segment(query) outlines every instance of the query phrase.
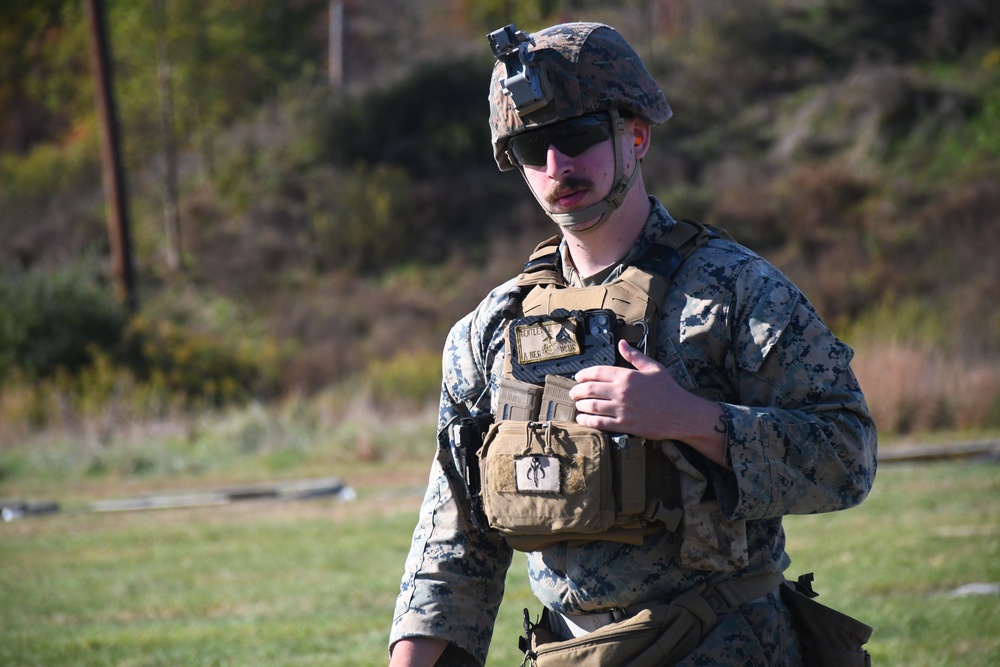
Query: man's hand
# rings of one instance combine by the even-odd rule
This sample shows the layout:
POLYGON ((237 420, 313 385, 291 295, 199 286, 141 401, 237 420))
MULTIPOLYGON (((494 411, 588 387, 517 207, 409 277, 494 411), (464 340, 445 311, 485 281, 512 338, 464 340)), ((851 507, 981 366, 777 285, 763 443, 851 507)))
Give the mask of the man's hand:
POLYGON ((717 403, 699 397, 682 388, 659 362, 633 348, 623 340, 618 343, 619 354, 635 369, 609 366, 597 366, 583 369, 574 376, 578 383, 570 392, 578 410, 577 422, 582 425, 607 431, 626 433, 652 440, 674 439, 684 442, 717 463, 725 465, 726 433, 723 411, 717 403))

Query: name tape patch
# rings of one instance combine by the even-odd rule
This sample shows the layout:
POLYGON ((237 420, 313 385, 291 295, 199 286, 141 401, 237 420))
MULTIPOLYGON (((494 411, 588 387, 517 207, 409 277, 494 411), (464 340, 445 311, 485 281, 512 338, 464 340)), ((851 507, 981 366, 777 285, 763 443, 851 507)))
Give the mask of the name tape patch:
POLYGON ((518 363, 529 364, 572 356, 580 354, 582 350, 576 332, 576 323, 571 321, 544 320, 536 323, 518 325, 514 327, 516 342, 518 363))

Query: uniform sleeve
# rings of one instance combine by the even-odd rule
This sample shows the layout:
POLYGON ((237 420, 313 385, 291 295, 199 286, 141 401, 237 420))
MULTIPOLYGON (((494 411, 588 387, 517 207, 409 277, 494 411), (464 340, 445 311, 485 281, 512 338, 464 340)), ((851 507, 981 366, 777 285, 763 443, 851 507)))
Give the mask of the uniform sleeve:
POLYGON ((722 404, 728 423, 727 458, 734 474, 716 488, 723 511, 729 520, 753 520, 845 509, 860 503, 870 491, 876 470, 877 433, 863 395, 849 364, 854 352, 832 334, 800 291, 775 269, 761 260, 745 265, 738 280, 729 325, 734 344, 732 350, 739 401, 722 404))
POLYGON ((485 662, 512 552, 506 542, 495 533, 480 533, 471 525, 467 491, 452 454, 452 444, 447 425, 457 417, 466 413, 475 395, 485 387, 481 346, 472 341, 482 340, 477 331, 477 317, 471 315, 458 323, 449 334, 444 353, 438 443, 426 491, 406 562, 390 635, 390 646, 402 638, 421 636, 443 639, 468 653, 481 665, 485 662))

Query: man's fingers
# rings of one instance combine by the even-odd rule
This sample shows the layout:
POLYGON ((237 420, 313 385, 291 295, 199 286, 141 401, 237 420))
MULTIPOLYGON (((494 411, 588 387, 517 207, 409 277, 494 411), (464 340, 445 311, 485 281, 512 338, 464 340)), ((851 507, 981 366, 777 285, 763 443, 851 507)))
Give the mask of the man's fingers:
POLYGON ((576 401, 576 408, 578 412, 593 415, 600 415, 608 417, 616 417, 615 406, 611 401, 591 398, 576 401))
POLYGON ((574 375, 574 379, 579 383, 588 382, 612 382, 622 369, 612 366, 591 366, 580 370, 574 375))

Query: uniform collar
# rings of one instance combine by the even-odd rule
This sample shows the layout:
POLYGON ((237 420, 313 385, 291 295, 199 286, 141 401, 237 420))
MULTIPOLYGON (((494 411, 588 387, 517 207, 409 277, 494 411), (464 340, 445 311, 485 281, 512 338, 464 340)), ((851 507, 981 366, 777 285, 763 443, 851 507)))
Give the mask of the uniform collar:
MULTIPOLYGON (((607 284, 618 278, 626 267, 634 265, 642 259, 659 238, 668 232, 677 224, 664 207, 655 197, 649 196, 652 207, 644 226, 632 248, 603 282, 607 284)), ((564 277, 569 285, 573 287, 583 287, 583 280, 573 264, 565 238, 560 242, 559 251, 562 263, 564 277)))

